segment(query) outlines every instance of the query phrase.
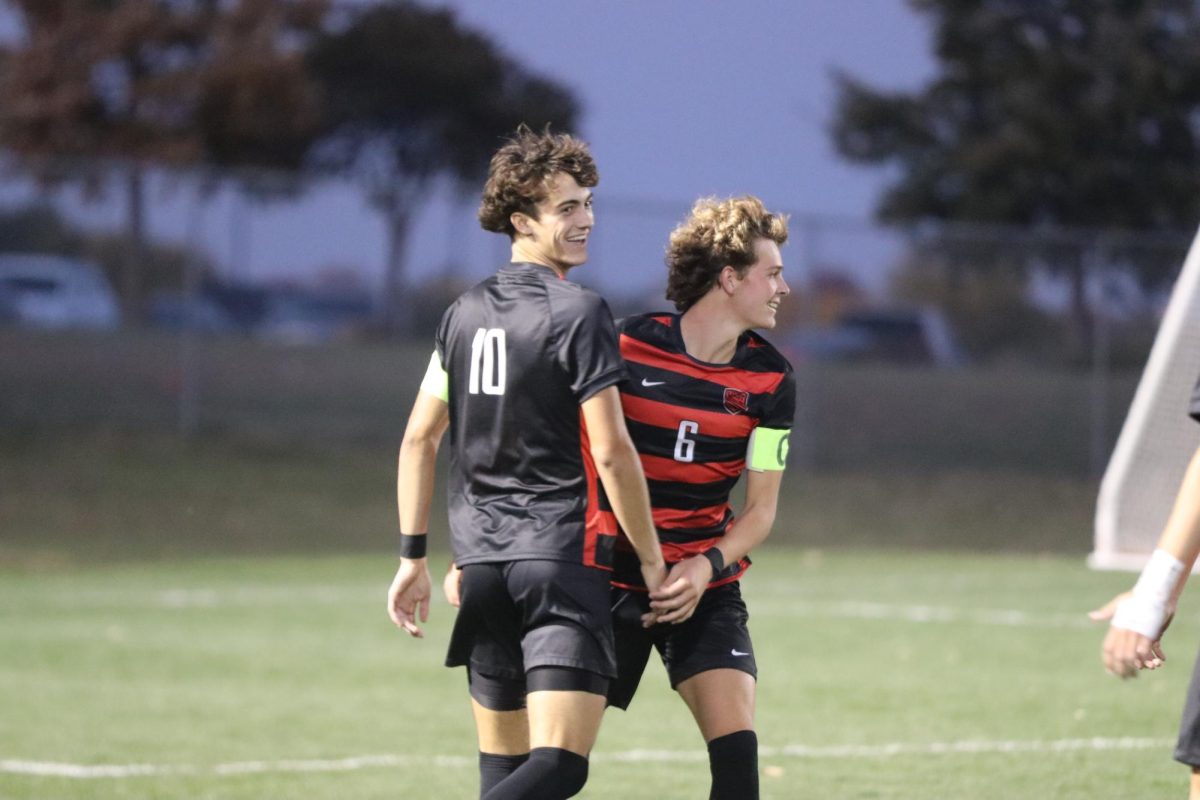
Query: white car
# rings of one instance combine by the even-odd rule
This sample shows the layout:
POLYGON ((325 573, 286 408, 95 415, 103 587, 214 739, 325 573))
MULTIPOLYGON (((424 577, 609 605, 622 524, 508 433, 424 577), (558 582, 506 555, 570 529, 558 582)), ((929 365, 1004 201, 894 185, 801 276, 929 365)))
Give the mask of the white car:
POLYGON ((120 323, 120 312, 115 293, 101 269, 92 263, 56 255, 9 253, 0 255, 0 292, 14 322, 21 326, 53 329, 76 328, 107 330, 116 329, 120 323))

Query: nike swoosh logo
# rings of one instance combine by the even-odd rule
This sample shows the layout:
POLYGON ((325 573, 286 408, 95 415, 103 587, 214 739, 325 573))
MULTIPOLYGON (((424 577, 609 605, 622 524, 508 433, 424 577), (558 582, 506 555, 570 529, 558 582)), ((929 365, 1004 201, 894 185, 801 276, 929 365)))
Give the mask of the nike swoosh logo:
POLYGON ((735 647, 734 649, 731 649, 731 655, 736 657, 740 657, 749 656, 751 653, 738 651, 735 647))
POLYGON ((649 381, 643 378, 640 384, 644 387, 650 387, 662 385, 666 382, 664 381, 649 381))

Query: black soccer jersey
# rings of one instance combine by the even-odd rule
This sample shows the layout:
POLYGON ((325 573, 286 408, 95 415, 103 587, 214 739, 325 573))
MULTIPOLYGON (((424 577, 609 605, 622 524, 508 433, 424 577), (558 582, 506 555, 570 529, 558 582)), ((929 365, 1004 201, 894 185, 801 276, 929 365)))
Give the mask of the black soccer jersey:
MULTIPOLYGON (((795 402, 795 383, 792 369, 784 357, 755 332, 747 332, 739 339, 733 359, 727 364, 707 364, 686 354, 677 314, 658 313, 624 319, 619 325, 621 351, 630 373, 620 387, 627 426, 640 455, 649 490, 653 516, 666 561, 671 564, 714 546, 735 521, 729 501, 730 493, 746 467, 750 438, 759 428, 777 433, 769 456, 772 469, 781 469, 786 458, 786 432, 792 428, 795 402)), ((634 589, 644 586, 631 545, 622 537, 617 546, 614 583, 634 589)), ((710 585, 718 585, 735 580, 749 567, 749 558, 728 566, 710 585)))
POLYGON ((596 480, 581 423, 580 405, 599 391, 616 384, 626 375, 609 309, 598 295, 559 277, 548 267, 516 262, 505 267, 458 298, 445 313, 437 331, 435 350, 448 377, 450 436, 449 516, 455 560, 460 564, 536 559, 566 561, 610 568, 615 524, 601 530, 603 520, 594 509, 596 480))

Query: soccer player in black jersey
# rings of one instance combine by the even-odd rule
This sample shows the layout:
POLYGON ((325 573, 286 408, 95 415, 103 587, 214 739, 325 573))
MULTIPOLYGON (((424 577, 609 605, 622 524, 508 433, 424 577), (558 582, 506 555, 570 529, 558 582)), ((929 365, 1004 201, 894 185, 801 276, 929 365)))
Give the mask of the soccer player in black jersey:
POLYGON ((670 235, 667 296, 681 313, 649 314, 625 320, 618 326, 629 377, 620 385, 624 414, 648 480, 653 515, 670 573, 661 588, 647 587, 640 578, 636 554, 627 541, 618 540, 613 585, 614 617, 618 655, 618 678, 610 690, 609 703, 625 709, 634 695, 652 647, 658 650, 672 683, 693 714, 709 749, 712 800, 753 800, 758 797, 757 737, 754 728, 756 665, 738 580, 749 566, 748 554, 767 537, 774 522, 795 404, 794 376, 786 359, 752 329, 773 329, 778 305, 788 293, 780 251, 788 236, 785 217, 768 212, 756 197, 697 201, 689 218, 670 235), (746 477, 745 504, 735 516, 729 503, 730 491, 744 473, 746 477))
POLYGON ((617 674, 608 593, 618 520, 640 558, 639 573, 656 588, 666 576, 640 463, 624 424, 617 385, 626 375, 609 309, 597 295, 564 279, 569 270, 584 263, 593 222, 591 189, 599 178, 586 144, 568 135, 537 134, 524 127, 493 156, 479 216, 483 228, 510 236, 513 262, 461 296, 445 313, 436 333, 435 350, 407 425, 400 451, 397 487, 402 559, 388 593, 388 611, 395 624, 415 637, 423 634, 416 620, 426 621, 431 588, 424 544, 438 447, 444 433, 450 430, 449 516, 455 562, 462 568, 460 606, 445 663, 466 666, 480 750, 481 795, 485 800, 552 799, 573 797, 584 784, 610 681, 617 674), (608 504, 602 510, 596 502, 602 487, 608 504))
MULTIPOLYGON (((1138 670, 1158 668, 1164 662, 1161 640, 1200 551, 1200 452, 1199 448, 1190 461, 1166 524, 1154 551, 1132 591, 1119 595, 1107 604, 1091 613, 1093 620, 1111 622, 1102 647, 1102 660, 1109 673, 1121 678, 1136 677, 1138 670)), ((1193 668, 1174 756, 1176 760, 1191 767, 1189 799, 1200 800, 1200 660, 1199 656, 1193 668)), ((1200 384, 1199 380, 1193 391, 1189 408, 1190 417, 1200 422, 1200 384)))

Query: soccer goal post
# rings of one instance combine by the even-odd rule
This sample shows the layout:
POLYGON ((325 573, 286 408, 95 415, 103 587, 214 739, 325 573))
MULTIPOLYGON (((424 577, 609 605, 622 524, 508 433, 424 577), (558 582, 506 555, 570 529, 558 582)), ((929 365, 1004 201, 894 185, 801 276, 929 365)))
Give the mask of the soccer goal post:
POLYGON ((1200 441, 1200 425, 1188 418, 1189 401, 1200 370, 1200 233, 1191 246, 1171 295, 1145 369, 1102 480, 1096 508, 1094 548, 1087 562, 1097 569, 1140 569, 1153 550, 1167 520, 1187 466, 1200 441))

